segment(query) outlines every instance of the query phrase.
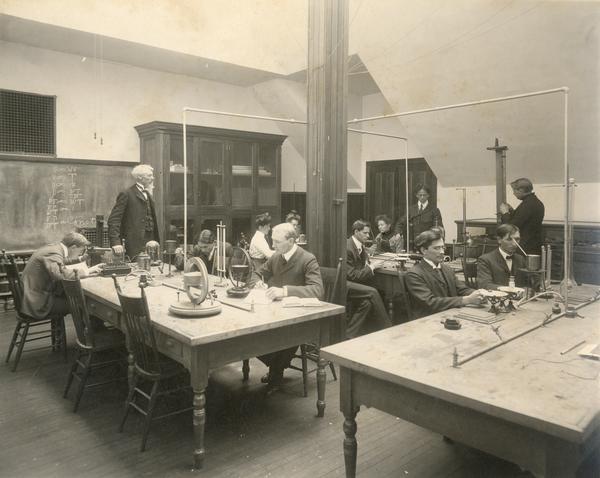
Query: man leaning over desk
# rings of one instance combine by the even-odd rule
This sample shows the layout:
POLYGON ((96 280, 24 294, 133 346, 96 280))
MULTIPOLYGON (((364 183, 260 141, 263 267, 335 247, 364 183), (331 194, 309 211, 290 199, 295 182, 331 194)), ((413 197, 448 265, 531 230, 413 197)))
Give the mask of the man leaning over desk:
POLYGON ((412 300, 413 312, 416 318, 427 316, 445 310, 456 307, 460 307, 471 304, 480 304, 483 299, 480 291, 472 289, 457 280, 454 271, 448 266, 443 263, 444 253, 444 242, 440 232, 435 230, 430 230, 420 233, 415 240, 415 245, 418 251, 423 255, 423 259, 406 273, 406 284, 412 300))
MULTIPOLYGON (((296 245, 297 233, 293 225, 289 223, 283 223, 274 227, 272 231, 273 245, 275 252, 260 269, 258 273, 267 286, 266 295, 270 300, 280 300, 284 297, 291 296, 306 298, 311 297, 321 299, 324 293, 323 285, 319 266, 314 255, 296 245)), ((257 357, 269 367, 269 373, 261 379, 264 383, 268 382, 271 387, 281 385, 284 369, 289 366, 298 346, 257 357)))

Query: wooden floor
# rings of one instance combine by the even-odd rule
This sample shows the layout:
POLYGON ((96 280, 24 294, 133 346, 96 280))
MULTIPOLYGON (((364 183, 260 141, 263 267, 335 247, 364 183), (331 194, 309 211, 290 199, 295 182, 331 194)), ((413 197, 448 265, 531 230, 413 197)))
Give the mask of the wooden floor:
MULTIPOLYGON (((63 400, 62 393, 69 365, 57 354, 46 350, 24 354, 18 370, 13 374, 6 365, 0 366, 0 477, 178 477, 183 476, 238 477, 344 477, 342 446, 342 416, 338 409, 338 384, 328 375, 325 419, 315 418, 316 382, 312 374, 308 398, 301 397, 302 383, 299 372, 286 371, 285 387, 280 391, 266 397, 259 377, 266 371, 258 360, 251 360, 251 379, 247 385, 241 381, 241 364, 235 364, 216 371, 212 375, 208 394, 205 469, 195 473, 191 471, 192 432, 191 412, 153 423, 146 453, 139 453, 141 421, 132 415, 121 435, 117 431, 126 391, 126 384, 105 386, 85 393, 78 414, 71 413, 72 397, 63 400)), ((514 465, 457 444, 448 444, 438 435, 374 409, 362 409, 358 416, 358 475, 364 477, 530 477, 514 465)), ((14 325, 14 312, 0 312, 0 350, 4 359, 14 325)), ((68 318, 69 342, 73 342, 74 332, 68 318)), ((594 476, 589 465, 582 476, 594 476)))

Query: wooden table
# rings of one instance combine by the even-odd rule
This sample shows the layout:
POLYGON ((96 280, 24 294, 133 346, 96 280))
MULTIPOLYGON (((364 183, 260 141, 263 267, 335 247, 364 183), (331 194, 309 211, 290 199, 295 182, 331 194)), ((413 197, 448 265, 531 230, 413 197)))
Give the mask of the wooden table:
MULTIPOLYGON (((188 319, 172 316, 168 311, 169 305, 177 301, 177 291, 163 286, 145 288, 159 351, 182 364, 189 370, 193 392, 194 468, 201 468, 205 454, 204 441, 206 389, 210 371, 226 364, 308 342, 321 346, 335 342, 343 325, 342 320, 345 309, 341 306, 325 303, 320 307, 306 307, 282 308, 280 302, 264 305, 255 305, 255 312, 249 312, 224 305, 221 313, 212 317, 188 319)), ((120 307, 112 278, 95 277, 82 280, 82 285, 90 312, 122 330, 125 324, 121 322, 120 307)), ((317 379, 318 389, 317 409, 319 418, 323 416, 325 407, 325 361, 321 358, 318 363, 317 379)), ((132 295, 140 294, 137 281, 118 278, 124 293, 132 295)), ((176 284, 182 284, 181 276, 168 280, 176 284)), ((217 288, 217 295, 225 297, 225 288, 217 288)), ((130 355, 130 373, 134 360, 130 355)))
POLYGON ((376 408, 517 464, 539 476, 573 477, 580 463, 600 442, 600 405, 599 384, 600 362, 578 357, 577 352, 581 346, 563 354, 568 348, 584 340, 588 343, 600 343, 600 302, 595 302, 578 310, 584 318, 560 318, 511 341, 506 340, 542 322, 550 308, 550 302, 529 303, 500 323, 498 331, 506 343, 457 367, 453 366, 455 349, 459 362, 499 343, 500 339, 491 326, 463 320, 460 330, 446 330, 440 322, 440 318, 457 312, 447 311, 324 348, 321 356, 340 365, 340 407, 344 415, 346 477, 355 477, 357 449, 355 419, 361 405, 376 408))

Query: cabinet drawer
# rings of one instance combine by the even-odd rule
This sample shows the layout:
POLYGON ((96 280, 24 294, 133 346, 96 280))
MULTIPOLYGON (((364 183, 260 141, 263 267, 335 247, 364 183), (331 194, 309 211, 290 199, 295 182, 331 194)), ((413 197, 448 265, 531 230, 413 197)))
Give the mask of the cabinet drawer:
POLYGON ((119 314, 116 310, 101 303, 93 299, 87 298, 88 311, 91 316, 95 316, 118 327, 119 327, 119 314))
POLYGON ((175 339, 163 333, 159 332, 155 330, 155 336, 157 343, 158 350, 169 357, 174 359, 178 361, 183 357, 183 349, 182 344, 175 339))

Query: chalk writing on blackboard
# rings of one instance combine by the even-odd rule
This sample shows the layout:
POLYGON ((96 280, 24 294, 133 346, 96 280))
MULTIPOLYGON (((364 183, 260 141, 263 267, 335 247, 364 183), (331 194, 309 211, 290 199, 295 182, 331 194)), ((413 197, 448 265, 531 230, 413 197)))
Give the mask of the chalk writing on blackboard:
POLYGON ((62 166, 54 169, 50 182, 51 190, 46 211, 45 228, 51 231, 60 230, 66 225, 71 225, 75 227, 84 227, 90 225, 90 219, 85 217, 85 198, 78 180, 78 171, 76 166, 62 166))

